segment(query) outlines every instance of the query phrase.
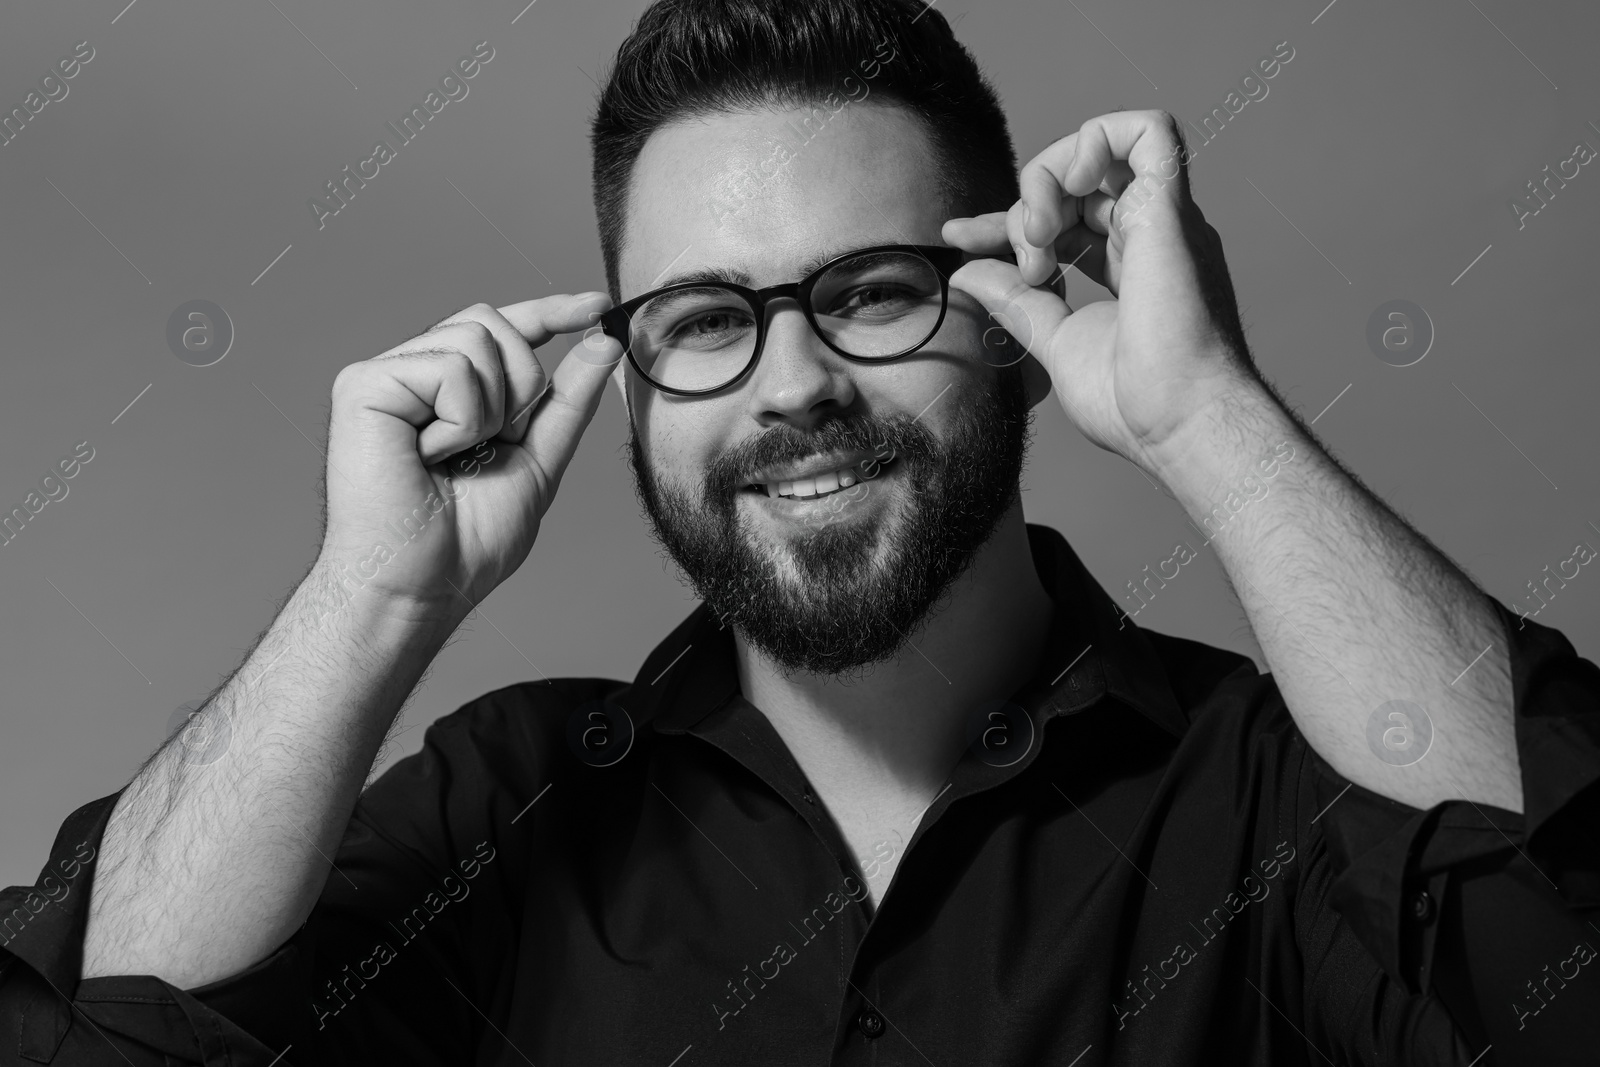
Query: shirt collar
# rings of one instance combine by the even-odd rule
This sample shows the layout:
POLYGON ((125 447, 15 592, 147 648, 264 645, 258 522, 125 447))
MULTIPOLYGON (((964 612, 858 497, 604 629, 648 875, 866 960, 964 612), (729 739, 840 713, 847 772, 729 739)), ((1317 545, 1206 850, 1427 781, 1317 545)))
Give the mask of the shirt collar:
MULTIPOLYGON (((1029 523, 1027 530, 1035 568, 1055 605, 1046 654, 1032 679, 1011 697, 1041 725, 1054 716, 1079 713, 1110 694, 1177 738, 1185 733, 1188 722, 1154 647, 1088 572, 1064 538, 1052 528, 1029 523)), ((640 726, 649 721, 657 733, 682 734, 739 693, 733 634, 702 604, 648 655, 631 686, 616 698, 640 726)))

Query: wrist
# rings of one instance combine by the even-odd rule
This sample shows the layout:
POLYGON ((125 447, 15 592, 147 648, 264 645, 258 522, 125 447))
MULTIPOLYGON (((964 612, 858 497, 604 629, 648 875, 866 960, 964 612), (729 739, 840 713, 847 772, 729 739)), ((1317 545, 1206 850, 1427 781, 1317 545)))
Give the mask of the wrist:
POLYGON ((1262 382, 1249 375, 1218 382, 1160 444, 1146 449, 1144 455, 1148 471, 1191 512, 1230 491, 1244 477, 1260 474, 1273 455, 1283 459, 1283 448, 1300 449, 1305 440, 1296 423, 1262 382))
POLYGON ((386 643, 397 641, 406 645, 436 641, 441 645, 473 609, 463 596, 453 590, 440 593, 395 588, 392 584, 375 580, 379 577, 366 562, 325 548, 296 592, 300 620, 321 632, 369 635, 386 643))

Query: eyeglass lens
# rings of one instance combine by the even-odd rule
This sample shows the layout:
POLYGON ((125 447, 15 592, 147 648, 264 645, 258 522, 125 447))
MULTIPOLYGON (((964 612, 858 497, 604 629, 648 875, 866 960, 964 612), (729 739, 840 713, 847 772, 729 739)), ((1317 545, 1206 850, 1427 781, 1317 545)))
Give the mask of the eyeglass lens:
MULTIPOLYGON (((815 325, 826 340, 843 352, 862 359, 887 359, 903 354, 928 340, 938 324, 943 306, 940 274, 925 258, 907 252, 878 252, 844 260, 817 278, 810 294, 815 325)), ((649 378, 670 388, 694 391, 718 388, 738 378, 750 361, 759 331, 758 314, 745 297, 721 286, 699 286, 661 294, 634 311, 630 324, 632 354, 649 378)))

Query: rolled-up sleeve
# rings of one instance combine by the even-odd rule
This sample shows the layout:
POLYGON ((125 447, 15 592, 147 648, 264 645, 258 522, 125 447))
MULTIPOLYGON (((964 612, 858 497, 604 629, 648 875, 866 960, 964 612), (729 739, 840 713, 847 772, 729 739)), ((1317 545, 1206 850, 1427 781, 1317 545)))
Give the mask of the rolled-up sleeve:
POLYGON ((176 1063, 294 1067, 361 1062, 450 1064, 469 1054, 485 1024, 478 1008, 498 986, 515 950, 516 894, 532 843, 524 832, 515 846, 504 845, 500 833, 532 797, 532 783, 547 774, 529 736, 506 736, 506 722, 528 722, 527 700, 513 690, 501 690, 432 725, 421 752, 398 762, 363 794, 334 858, 326 886, 306 923, 278 949, 247 970, 187 991, 148 974, 81 979, 82 948, 95 865, 117 794, 88 803, 65 820, 37 885, 0 892, 0 1064, 106 1064, 163 1067, 176 1063), (508 702, 524 714, 506 716, 508 702))
POLYGON ((254 1062, 249 1053, 268 1051, 257 1040, 189 994, 150 976, 115 976, 80 981, 83 939, 93 875, 104 830, 119 794, 95 800, 72 813, 60 829, 45 868, 34 887, 13 887, 0 892, 0 1019, 16 1041, 0 1041, 0 1063, 135 1064, 254 1062))
POLYGON ((1352 785, 1312 754, 1308 786, 1338 875, 1330 899, 1390 977, 1412 993, 1433 994, 1445 1003, 1474 1050, 1488 1049, 1481 1064, 1594 1064, 1600 1060, 1600 849, 1600 668, 1577 654, 1562 633, 1513 615, 1499 607, 1508 641, 1524 811, 1517 813, 1463 799, 1421 811, 1352 785))

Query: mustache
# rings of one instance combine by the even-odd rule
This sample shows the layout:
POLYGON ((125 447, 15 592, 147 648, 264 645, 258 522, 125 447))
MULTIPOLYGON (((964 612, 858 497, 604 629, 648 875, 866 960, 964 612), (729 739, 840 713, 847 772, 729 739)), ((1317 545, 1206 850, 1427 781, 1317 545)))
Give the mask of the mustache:
POLYGON ((707 498, 713 502, 731 502, 737 492, 750 483, 758 470, 824 452, 843 451, 866 451, 884 458, 891 457, 916 461, 937 461, 942 454, 932 433, 913 418, 904 416, 882 417, 860 415, 827 419, 809 431, 785 424, 776 425, 756 437, 729 448, 708 466, 704 482, 707 498))

